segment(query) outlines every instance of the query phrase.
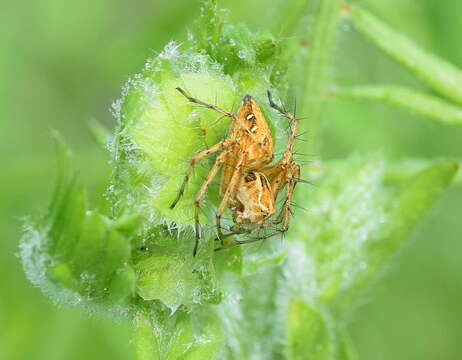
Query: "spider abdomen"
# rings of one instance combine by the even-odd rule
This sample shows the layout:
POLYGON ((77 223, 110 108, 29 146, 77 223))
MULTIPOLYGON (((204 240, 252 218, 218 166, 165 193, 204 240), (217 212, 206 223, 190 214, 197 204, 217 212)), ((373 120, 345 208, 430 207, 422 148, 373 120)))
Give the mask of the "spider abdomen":
POLYGON ((256 172, 249 172, 242 179, 237 191, 236 200, 240 203, 236 208, 234 216, 236 223, 240 223, 244 224, 248 223, 255 224, 259 224, 275 213, 275 206, 271 188, 267 178, 262 173, 256 172))

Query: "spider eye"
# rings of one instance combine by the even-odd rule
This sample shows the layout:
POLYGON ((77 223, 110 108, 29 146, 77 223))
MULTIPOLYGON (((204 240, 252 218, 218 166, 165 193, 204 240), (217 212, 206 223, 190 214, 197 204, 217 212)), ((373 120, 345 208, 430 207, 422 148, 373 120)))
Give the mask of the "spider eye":
POLYGON ((244 96, 243 101, 244 104, 251 101, 252 100, 252 96, 248 94, 244 96))
POLYGON ((248 173, 247 173, 245 177, 245 181, 247 182, 251 182, 256 180, 256 175, 252 172, 248 173))

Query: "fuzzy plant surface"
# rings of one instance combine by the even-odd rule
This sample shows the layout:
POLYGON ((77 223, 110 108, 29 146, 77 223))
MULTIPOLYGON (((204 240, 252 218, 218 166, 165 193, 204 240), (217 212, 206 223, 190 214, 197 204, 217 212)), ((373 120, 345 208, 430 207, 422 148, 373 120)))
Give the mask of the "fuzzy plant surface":
MULTIPOLYGON (((287 122, 269 107, 265 92, 270 89, 281 105, 290 108, 288 101, 294 89, 299 89, 303 114, 312 114, 309 120, 300 122, 301 131, 310 130, 317 134, 325 101, 341 97, 383 100, 455 126, 461 123, 460 70, 431 54, 425 52, 365 10, 333 0, 301 1, 294 2, 300 17, 290 17, 282 34, 290 33, 303 15, 310 12, 314 19, 309 32, 312 46, 307 54, 297 48, 297 43, 290 37, 279 38, 267 32, 253 33, 244 24, 229 24, 214 0, 203 3, 201 16, 185 43, 169 42, 157 56, 147 60, 143 71, 129 79, 113 109, 117 125, 108 145, 113 171, 107 194, 112 213, 103 214, 89 206, 84 189, 71 165, 69 151, 59 138, 60 177, 47 215, 26 223, 19 253, 28 278, 56 303, 79 306, 89 312, 133 322, 135 351, 138 360, 272 359, 352 360, 357 358, 345 327, 361 296, 407 239, 417 223, 451 183, 458 169, 458 161, 410 160, 413 166, 391 163, 379 154, 368 156, 357 155, 331 162, 318 161, 303 167, 302 175, 317 184, 316 188, 301 183, 296 189, 294 202, 309 210, 294 209, 294 218, 285 237, 215 252, 214 213, 220 201, 216 183, 202 202, 202 237, 198 254, 194 258, 193 200, 213 162, 209 158, 196 168, 185 193, 175 210, 168 207, 178 192, 191 155, 225 139, 231 120, 202 107, 190 103, 174 88, 181 87, 195 97, 235 112, 244 94, 251 94, 261 106, 271 128, 277 152, 284 148, 287 137, 287 122), (412 71, 448 100, 392 86, 359 86, 355 88, 341 88, 325 97, 337 29, 340 21, 350 21, 376 45, 412 71)), ((311 150, 315 144, 299 142, 296 151, 311 150)))

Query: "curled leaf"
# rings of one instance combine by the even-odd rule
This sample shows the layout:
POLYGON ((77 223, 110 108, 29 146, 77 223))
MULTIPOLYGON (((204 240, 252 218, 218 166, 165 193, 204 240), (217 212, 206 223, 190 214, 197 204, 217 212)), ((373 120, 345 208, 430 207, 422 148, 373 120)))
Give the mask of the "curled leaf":
POLYGON ((39 287, 56 302, 88 305, 90 309, 126 305, 134 294, 136 280, 133 269, 129 265, 131 251, 130 240, 126 235, 118 230, 114 222, 97 212, 88 210, 86 197, 83 189, 74 176, 62 177, 47 216, 36 222, 30 222, 26 225, 20 248, 20 253, 24 268, 30 280, 39 287))

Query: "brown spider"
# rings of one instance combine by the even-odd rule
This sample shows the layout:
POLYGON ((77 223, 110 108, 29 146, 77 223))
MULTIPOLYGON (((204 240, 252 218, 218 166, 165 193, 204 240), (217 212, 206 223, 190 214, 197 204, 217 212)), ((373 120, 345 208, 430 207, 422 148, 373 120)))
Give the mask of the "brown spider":
POLYGON ((243 99, 243 103, 236 115, 232 113, 189 96, 183 89, 177 88, 190 102, 195 103, 216 111, 232 119, 231 129, 228 138, 196 154, 191 158, 189 166, 178 195, 169 208, 174 208, 183 194, 194 166, 198 162, 214 152, 223 151, 217 157, 214 164, 195 198, 195 227, 196 239, 193 255, 196 255, 200 239, 200 225, 199 221, 200 207, 200 201, 204 197, 211 182, 221 168, 220 195, 222 199, 216 213, 217 238, 221 241, 221 247, 214 250, 219 250, 260 240, 265 239, 287 230, 290 222, 292 194, 300 176, 300 166, 293 161, 293 147, 296 136, 297 120, 295 116, 289 113, 274 103, 268 90, 269 105, 290 120, 290 136, 283 156, 276 164, 269 166, 274 158, 271 132, 258 104, 247 94, 243 99), (232 235, 244 233, 252 233, 260 229, 282 224, 279 228, 266 235, 224 245, 223 238, 232 235), (229 234, 223 234, 221 228, 221 218, 226 206, 231 210, 235 224, 229 234), (280 212, 276 219, 271 221, 269 219, 276 211, 276 200, 279 194, 286 186, 285 199, 280 212), (241 225, 250 224, 257 226, 249 229, 241 225))

